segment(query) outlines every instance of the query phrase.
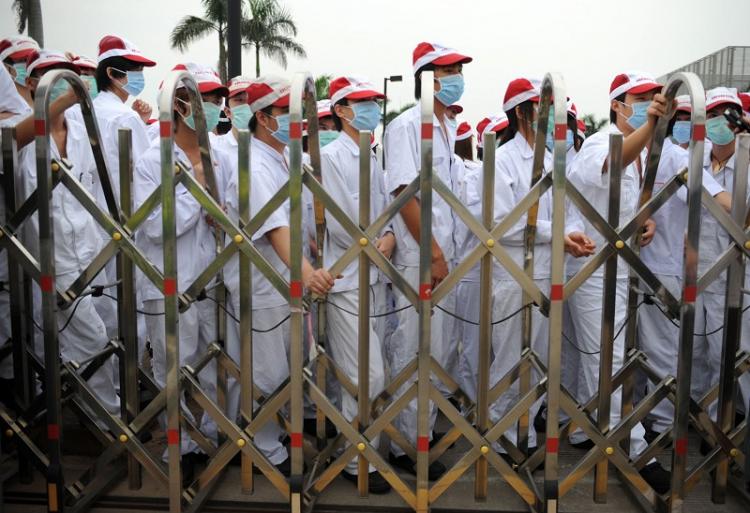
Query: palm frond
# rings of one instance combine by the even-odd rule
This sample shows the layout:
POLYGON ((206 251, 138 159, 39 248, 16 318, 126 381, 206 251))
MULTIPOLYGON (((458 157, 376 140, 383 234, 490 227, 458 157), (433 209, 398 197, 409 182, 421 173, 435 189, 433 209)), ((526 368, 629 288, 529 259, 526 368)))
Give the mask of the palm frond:
POLYGON ((205 36, 210 32, 214 30, 218 31, 218 27, 210 21, 196 16, 189 15, 183 18, 177 26, 173 30, 170 36, 170 42, 172 47, 184 52, 192 42, 205 36))
POLYGON ((16 23, 18 32, 21 33, 25 31, 28 18, 27 2, 23 0, 13 0, 12 7, 16 14, 17 18, 16 23))

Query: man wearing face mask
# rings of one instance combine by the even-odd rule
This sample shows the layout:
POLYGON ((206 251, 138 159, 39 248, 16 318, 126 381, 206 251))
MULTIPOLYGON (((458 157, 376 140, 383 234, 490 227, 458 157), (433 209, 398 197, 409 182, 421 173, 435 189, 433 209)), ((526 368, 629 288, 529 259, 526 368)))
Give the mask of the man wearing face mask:
MULTIPOLYGON (((415 77, 415 98, 420 100, 422 71, 434 71, 433 163, 436 177, 440 179, 449 187, 453 188, 454 174, 453 150, 455 134, 446 122, 446 109, 461 98, 464 88, 462 65, 473 60, 455 50, 437 44, 422 42, 413 51, 413 69, 415 77)), ((388 156, 386 174, 387 191, 395 196, 420 173, 420 144, 422 129, 419 103, 389 123, 385 133, 384 146, 388 156)), ((419 254, 420 210, 418 196, 410 199, 393 221, 397 243, 394 264, 416 290, 419 286, 419 254)), ((432 283, 428 285, 434 288, 446 277, 455 254, 453 231, 455 224, 452 211, 439 195, 433 193, 432 218, 432 283)), ((392 378, 416 357, 419 335, 419 317, 414 309, 408 308, 398 313, 398 327, 393 336, 389 356, 392 378)), ((448 339, 452 333, 452 319, 439 308, 432 311, 432 355, 445 367, 448 339)), ((394 424, 412 445, 417 446, 417 401, 413 399, 399 415, 394 424)), ((411 473, 416 473, 415 464, 394 441, 390 458, 393 464, 411 473)), ((442 463, 435 461, 430 465, 429 476, 431 480, 438 479, 446 470, 442 463)), ((440 305, 447 310, 455 312, 455 296, 451 292, 440 305)), ((397 309, 408 306, 409 301, 394 287, 397 309)), ((435 406, 430 404, 430 429, 434 426, 436 415, 435 406)), ((413 376, 397 393, 401 394, 415 381, 413 376)))
POLYGON ((33 51, 39 51, 39 47, 36 41, 31 38, 22 35, 9 37, 0 41, 0 60, 13 78, 16 89, 19 95, 26 101, 29 106, 29 112, 31 112, 32 99, 30 89, 26 83, 27 71, 26 59, 33 51))
MULTIPOLYGON (((621 195, 619 218, 621 225, 631 219, 637 211, 642 174, 645 168, 646 148, 652 138, 657 119, 667 113, 666 98, 659 92, 662 87, 651 75, 639 71, 617 74, 610 86, 610 126, 585 140, 569 174, 569 180, 606 220, 609 200, 609 176, 608 172, 609 138, 610 133, 623 133, 621 195)), ((579 402, 586 403, 598 389, 600 340, 601 334, 604 266, 600 266, 575 292, 568 302, 577 345, 580 350, 577 388, 573 393, 579 402)), ((614 328, 618 330, 625 320, 627 300, 627 286, 628 266, 621 260, 618 264, 614 328)), ((670 487, 670 475, 655 459, 640 471, 642 477, 659 493, 665 493, 670 487)), ((646 448, 644 427, 639 422, 630 433, 630 456, 635 457, 646 448)), ((614 340, 612 371, 617 372, 624 363, 624 333, 614 340)), ((621 391, 612 393, 610 427, 620 422, 621 404, 621 391)), ((593 444, 580 429, 570 436, 571 445, 583 449, 591 448, 593 444)), ((641 245, 645 246, 651 242, 656 226, 653 220, 648 219, 643 229, 641 245)), ((588 220, 584 219, 585 231, 594 239, 598 248, 606 242, 588 220)), ((568 275, 574 274, 587 262, 586 258, 568 259, 567 266, 568 275)))
POLYGON ((317 101, 317 112, 319 132, 318 132, 320 147, 324 147, 339 138, 340 134, 340 130, 334 121, 331 100, 329 99, 325 99, 317 101))
POLYGON ((238 157, 238 130, 249 130, 249 123, 252 113, 248 101, 247 89, 251 83, 251 79, 242 76, 238 76, 229 80, 227 84, 228 92, 227 104, 224 108, 225 113, 232 123, 232 129, 225 134, 214 138, 211 142, 212 146, 220 150, 228 153, 231 158, 236 161, 238 157))

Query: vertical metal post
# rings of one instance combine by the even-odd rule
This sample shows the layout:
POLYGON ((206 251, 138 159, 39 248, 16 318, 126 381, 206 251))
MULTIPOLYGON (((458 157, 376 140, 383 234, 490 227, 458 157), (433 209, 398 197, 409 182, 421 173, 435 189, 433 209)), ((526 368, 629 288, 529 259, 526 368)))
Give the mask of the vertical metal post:
POLYGON ((429 455, 429 423, 431 376, 431 338, 432 282, 431 266, 432 256, 432 205, 433 121, 434 81, 433 72, 422 72, 421 105, 421 141, 420 145, 421 163, 419 179, 420 203, 420 235, 419 296, 419 348, 417 354, 418 361, 417 398, 418 407, 417 432, 417 513, 426 513, 429 508, 429 488, 428 477, 429 455))
MULTIPOLYGON (((244 429, 253 418, 253 398, 252 315, 252 275, 250 258, 243 252, 239 252, 239 269, 240 335, 240 427, 244 429)), ((243 230, 251 218, 250 199, 251 184, 250 177, 250 133, 246 130, 238 130, 238 163, 239 225, 243 230)), ((252 493, 254 486, 252 467, 252 459, 243 450, 241 458, 241 483, 243 493, 252 493)))
POLYGON ((242 71, 241 59, 242 57, 241 32, 242 12, 242 0, 228 0, 227 5, 227 48, 228 74, 227 79, 241 75, 242 71))
MULTIPOLYGON (((600 347, 599 388, 597 415, 597 427, 603 434, 609 430, 611 405, 614 340, 615 328, 614 324, 617 305, 617 277, 618 253, 617 251, 606 260, 603 282, 603 298, 600 347)), ((609 197, 607 221, 610 226, 618 226, 621 198, 622 150, 623 138, 621 134, 611 134, 609 140, 609 155, 608 162, 609 184, 609 197)), ((596 463, 594 489, 594 502, 603 503, 607 501, 607 482, 609 461, 605 458, 596 463)), ((616 249, 623 247, 626 242, 619 240, 615 243, 616 249)))
MULTIPOLYGON (((480 434, 485 435, 489 427, 489 372, 491 360, 492 326, 491 320, 492 308, 492 255, 487 251, 482 257, 480 265, 480 293, 478 375, 477 397, 476 401, 477 417, 476 427, 480 434)), ((483 226, 489 231, 493 228, 494 212, 495 159, 496 135, 494 131, 484 135, 486 148, 483 164, 482 215, 483 226)), ((488 492, 488 461, 484 456, 480 456, 475 466, 475 485, 474 492, 476 500, 486 500, 488 492)))
MULTIPOLYGON (((384 139, 386 126, 387 106, 387 91, 388 77, 384 77, 384 82, 383 93, 384 97, 383 102, 383 113, 382 122, 383 124, 381 136, 381 142, 384 148, 384 139)), ((385 169, 385 153, 383 147, 383 166, 385 169)))
MULTIPOLYGON (((720 372, 717 421, 723 433, 729 433, 733 427, 735 412, 735 360, 742 332, 743 288, 745 280, 745 256, 739 252, 727 271, 727 281, 721 367, 720 372)), ((746 199, 748 176, 747 171, 750 158, 750 134, 741 134, 737 136, 735 147, 736 162, 733 187, 732 218, 740 226, 744 226, 747 208, 746 199)), ((729 469, 729 461, 726 454, 722 451, 714 475, 711 500, 715 503, 724 503, 729 469)))
MULTIPOLYGON (((361 433, 369 426, 370 406, 370 385, 369 381, 370 361, 370 261, 366 254, 363 250, 359 255, 359 298, 358 321, 358 413, 359 429, 361 433)), ((359 226, 364 230, 370 225, 371 191, 371 168, 370 131, 359 131, 359 165, 360 169, 359 184, 359 226)), ((369 465, 361 450, 358 459, 358 490, 361 497, 366 497, 368 493, 369 465)), ((366 239, 359 244, 367 243, 366 239)))
MULTIPOLYGON (((119 333, 124 347, 124 353, 119 359, 120 374, 121 410, 122 417, 126 423, 132 422, 139 412, 138 361, 138 351, 135 282, 134 263, 122 252, 118 252, 117 257, 118 300, 117 304, 119 333)), ((131 189, 133 169, 132 146, 132 134, 130 129, 119 129, 118 133, 119 159, 120 195, 119 200, 123 218, 127 219, 132 213, 132 200, 131 189)), ((141 468, 133 454, 127 454, 129 489, 138 489, 141 485, 141 468)))

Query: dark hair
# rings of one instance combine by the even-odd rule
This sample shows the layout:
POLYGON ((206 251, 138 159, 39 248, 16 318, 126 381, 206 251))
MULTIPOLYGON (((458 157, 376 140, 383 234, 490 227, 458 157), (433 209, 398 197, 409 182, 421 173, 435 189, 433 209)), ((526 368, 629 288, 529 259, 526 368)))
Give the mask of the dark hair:
POLYGON ((337 102, 333 105, 332 105, 330 110, 333 122, 335 127, 337 131, 341 132, 343 128, 343 123, 341 119, 335 112, 335 106, 340 105, 345 106, 349 106, 349 101, 345 98, 343 98, 337 102))
POLYGON ((481 161, 483 160, 483 147, 479 147, 478 145, 477 150, 477 158, 480 162, 481 161))
MULTIPOLYGON (((258 125, 257 118, 254 112, 249 122, 249 129, 251 133, 255 134, 258 125)), ((260 111, 270 116, 272 115, 272 106, 267 106, 260 111)))
POLYGON ((416 100, 420 100, 421 96, 421 76, 422 72, 427 71, 434 71, 436 68, 434 64, 428 63, 417 70, 415 74, 415 85, 414 96, 416 100))
MULTIPOLYGON (((509 124, 504 130, 500 139, 502 145, 514 138, 519 129, 519 120, 516 114, 515 107, 506 112, 508 118, 509 124)), ((525 119, 531 119, 533 115, 533 103, 531 100, 527 100, 518 105, 518 106, 525 119)))
MULTIPOLYGON (((610 107, 610 122, 612 125, 616 125, 617 119, 617 113, 613 110, 610 107)), ((619 102, 624 103, 625 97, 627 93, 622 93, 622 94, 616 97, 615 100, 619 102)))
POLYGON ((572 131, 573 135, 573 146, 576 151, 579 151, 583 143, 583 140, 578 134, 577 118, 571 114, 569 114, 567 120, 567 127, 572 131))
MULTIPOLYGON (((123 72, 132 71, 142 66, 143 65, 119 56, 114 56, 103 60, 98 65, 95 73, 95 77, 99 91, 104 91, 109 90, 113 87, 112 80, 107 73, 107 68, 115 68, 123 72)), ((121 73, 113 69, 112 71, 112 75, 117 78, 121 78, 125 77, 125 73, 121 73)))
POLYGON ((473 136, 463 140, 459 140, 455 142, 454 153, 464 160, 473 160, 473 155, 472 146, 473 136))

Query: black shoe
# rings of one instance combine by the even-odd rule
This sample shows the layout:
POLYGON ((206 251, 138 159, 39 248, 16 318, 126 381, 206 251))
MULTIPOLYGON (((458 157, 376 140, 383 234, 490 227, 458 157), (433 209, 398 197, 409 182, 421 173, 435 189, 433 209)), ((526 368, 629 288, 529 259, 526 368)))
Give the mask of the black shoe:
POLYGON ((705 440, 701 440, 699 450, 701 454, 701 455, 705 456, 707 455, 713 450, 713 446, 710 444, 705 440))
MULTIPOLYGON (((407 455, 403 455, 397 457, 391 453, 389 453, 389 462, 393 465, 413 475, 416 475, 416 463, 411 460, 407 455)), ((429 465, 428 472, 428 480, 433 481, 438 480, 447 470, 445 466, 438 461, 435 461, 429 465)))
POLYGON ((639 473, 644 480, 659 494, 662 495, 668 492, 671 486, 671 473, 663 468, 661 464, 657 461, 646 465, 639 473))
POLYGON ((546 431, 547 420, 546 415, 546 407, 541 407, 535 416, 533 422, 533 427, 537 433, 545 433, 546 431))
POLYGON ((651 445, 661 433, 658 432, 654 430, 645 427, 645 431, 644 438, 647 443, 647 444, 651 445))
MULTIPOLYGON (((304 418, 303 430, 305 434, 315 437, 317 437, 317 422, 315 418, 304 418)), ((328 439, 332 439, 337 436, 338 432, 334 424, 327 418, 325 420, 325 437, 328 439)))
POLYGON ((195 467, 201 463, 201 461, 205 461, 200 455, 194 452, 183 454, 181 458, 182 488, 187 488, 192 484, 195 478, 195 467))
MULTIPOLYGON (((387 494, 391 489, 390 484, 383 478, 379 472, 375 471, 369 473, 368 482, 368 492, 372 494, 387 494)), ((341 475, 345 479, 357 485, 358 475, 343 471, 341 475)))
MULTIPOLYGON (((430 449, 431 449, 438 444, 438 443, 447 433, 443 432, 439 433, 433 432, 433 436, 432 439, 429 444, 430 449)), ((451 449, 455 448, 455 442, 453 442, 447 449, 451 449)))
POLYGON ((275 466, 279 471, 280 473, 286 477, 289 477, 291 474, 291 457, 287 457, 284 461, 279 464, 275 465, 275 466))
POLYGON ((571 447, 582 450, 588 450, 592 449, 595 445, 594 442, 589 439, 580 442, 574 443, 570 443, 571 447))

